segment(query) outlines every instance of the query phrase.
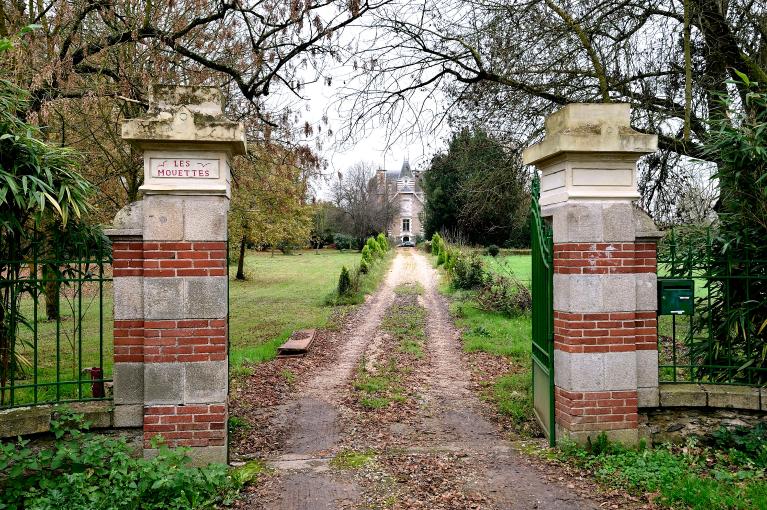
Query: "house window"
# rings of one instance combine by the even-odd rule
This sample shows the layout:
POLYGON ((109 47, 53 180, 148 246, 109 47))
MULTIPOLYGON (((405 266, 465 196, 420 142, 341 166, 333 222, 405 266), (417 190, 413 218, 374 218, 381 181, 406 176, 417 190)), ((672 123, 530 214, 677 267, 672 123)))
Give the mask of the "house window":
POLYGON ((410 230, 410 219, 408 218, 406 218, 402 220, 402 231, 405 232, 409 232, 410 230))

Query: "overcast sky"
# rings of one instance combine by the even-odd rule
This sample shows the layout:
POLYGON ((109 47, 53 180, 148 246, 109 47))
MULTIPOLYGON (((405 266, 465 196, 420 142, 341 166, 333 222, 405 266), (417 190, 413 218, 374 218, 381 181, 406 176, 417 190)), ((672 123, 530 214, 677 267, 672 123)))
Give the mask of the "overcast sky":
MULTIPOLYGON (((322 139, 321 155, 326 160, 328 168, 324 173, 331 179, 336 179, 338 172, 344 172, 355 163, 363 161, 372 163, 376 168, 383 167, 389 170, 400 169, 404 158, 408 157, 412 167, 425 168, 434 153, 445 146, 445 140, 449 132, 447 126, 443 125, 436 132, 431 130, 418 134, 391 129, 374 119, 366 127, 363 133, 356 134, 353 138, 347 138, 348 117, 343 113, 344 106, 339 101, 340 91, 348 76, 344 69, 339 67, 332 70, 333 81, 331 86, 320 83, 310 84, 303 92, 308 99, 304 117, 313 127, 322 124, 323 115, 327 115, 329 126, 323 126, 322 139), (327 127, 332 129, 334 135, 327 137, 327 127)), ((318 196, 323 199, 328 199, 328 185, 325 183, 318 186, 318 196)))
MULTIPOLYGON (((436 127, 431 125, 435 115, 418 120, 411 116, 403 119, 399 126, 389 127, 374 118, 367 122, 363 131, 355 133, 353 137, 348 136, 350 104, 341 100, 344 93, 356 85, 352 82, 353 70, 351 64, 344 65, 334 62, 327 62, 322 75, 332 77, 330 86, 322 80, 305 85, 301 92, 307 100, 303 106, 303 118, 313 126, 322 125, 322 134, 315 132, 313 137, 305 142, 315 147, 317 135, 322 139, 321 155, 327 163, 327 169, 323 172, 328 180, 337 179, 338 172, 342 173, 357 162, 370 162, 377 168, 384 166, 387 170, 400 169, 404 158, 408 157, 413 168, 425 168, 433 155, 446 147, 446 140, 449 135, 449 129, 445 122, 436 127), (332 129, 333 135, 329 137, 326 132, 328 127, 332 129), (322 123, 323 116, 327 116, 328 126, 322 123), (416 123, 414 128, 404 129, 416 123)), ((342 40, 356 40, 356 45, 362 47, 367 45, 364 34, 372 33, 365 24, 372 21, 367 19, 360 25, 349 27, 341 34, 342 40)), ((328 199, 329 181, 316 186, 318 198, 328 199)), ((432 102, 439 103, 442 97, 438 92, 432 102)), ((439 106, 432 107, 432 113, 438 113, 439 106)), ((346 55, 351 59, 355 55, 346 55)))

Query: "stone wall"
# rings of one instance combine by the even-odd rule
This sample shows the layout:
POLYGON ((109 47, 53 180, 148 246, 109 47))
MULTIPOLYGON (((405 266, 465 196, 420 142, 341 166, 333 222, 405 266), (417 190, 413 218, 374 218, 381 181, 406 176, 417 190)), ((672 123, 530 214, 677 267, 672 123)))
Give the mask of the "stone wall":
POLYGON ((660 444, 668 442, 680 443, 690 436, 704 438, 721 427, 754 426, 761 422, 767 424, 767 388, 759 388, 744 386, 685 383, 677 384, 660 384, 657 390, 657 405, 640 409, 639 418, 639 427, 640 437, 644 438, 648 444, 660 444))
POLYGON ((682 444, 690 437, 694 436, 706 442, 709 435, 721 427, 730 427, 743 426, 752 427, 760 423, 767 425, 767 412, 732 409, 697 408, 655 408, 640 410, 639 419, 639 430, 640 438, 644 439, 649 446, 667 443, 682 444))

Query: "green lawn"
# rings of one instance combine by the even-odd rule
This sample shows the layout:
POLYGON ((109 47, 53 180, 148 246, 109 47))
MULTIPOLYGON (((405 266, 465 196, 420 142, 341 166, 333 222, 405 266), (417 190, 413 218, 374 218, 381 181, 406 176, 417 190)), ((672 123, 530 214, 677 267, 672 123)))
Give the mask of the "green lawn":
MULTIPOLYGON (((325 299, 336 287, 342 265, 351 269, 359 263, 360 253, 323 250, 318 253, 307 250, 290 255, 248 252, 245 263, 246 281, 234 280, 235 266, 230 266, 230 361, 235 374, 244 363, 257 363, 274 357, 278 346, 296 329, 327 326, 336 307, 325 305, 325 299)), ((82 374, 82 382, 78 382, 79 369, 99 366, 103 356, 104 378, 111 379, 113 352, 113 294, 111 281, 103 286, 103 307, 100 315, 98 284, 89 283, 83 292, 82 313, 84 318, 80 331, 72 317, 77 315, 81 301, 64 293, 61 300, 62 322, 45 321, 44 299, 40 300, 35 324, 33 300, 27 296, 22 303, 22 312, 37 329, 36 360, 33 331, 21 327, 18 350, 31 364, 36 362, 38 387, 37 402, 87 398, 91 395, 90 375, 82 374), (77 340, 82 336, 82 349, 80 353, 77 340), (56 387, 57 374, 62 384, 56 387)), ((361 292, 373 292, 382 278, 390 258, 376 263, 361 285, 361 292)), ((19 388, 14 391, 14 404, 33 403, 35 394, 33 388, 19 388)), ((30 369, 16 384, 34 384, 34 378, 30 369)), ((5 406, 10 402, 10 391, 5 392, 5 406)))
POLYGON ((361 255, 357 252, 340 252, 333 250, 322 250, 318 253, 306 250, 290 255, 248 252, 245 261, 246 282, 233 279, 236 270, 235 266, 230 267, 230 362, 235 369, 245 363, 254 363, 273 358, 277 348, 294 330, 326 326, 334 309, 324 304, 325 297, 335 289, 342 266, 352 267, 358 265, 361 255))
MULTIPOLYGON (((96 282, 83 285, 81 295, 64 288, 60 301, 61 321, 46 320, 44 298, 40 298, 37 309, 37 322, 33 320, 35 316, 34 300, 27 295, 22 301, 20 312, 29 322, 29 327, 20 326, 16 349, 30 365, 23 367, 14 385, 33 385, 36 377, 30 367, 36 363, 38 369, 36 374, 38 386, 36 396, 33 388, 15 388, 13 392, 13 405, 29 403, 86 398, 91 397, 90 375, 80 370, 103 365, 105 379, 111 379, 113 348, 113 294, 111 282, 104 282, 101 290, 96 282), (103 308, 99 308, 99 292, 103 292, 103 308), (72 319, 82 314, 82 322, 72 319)), ((8 405, 11 399, 10 383, 7 384, 3 404, 8 405)))
POLYGON ((483 260, 487 269, 492 272, 503 274, 513 274, 519 280, 529 285, 530 287, 532 275, 532 267, 531 256, 527 255, 512 255, 492 257, 485 255, 483 260))

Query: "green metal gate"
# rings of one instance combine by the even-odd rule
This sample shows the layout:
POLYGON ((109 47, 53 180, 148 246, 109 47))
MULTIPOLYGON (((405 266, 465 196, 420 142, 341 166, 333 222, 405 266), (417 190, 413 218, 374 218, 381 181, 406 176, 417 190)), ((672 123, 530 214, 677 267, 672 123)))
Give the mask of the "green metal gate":
POLYGON ((534 412, 548 439, 551 446, 555 446, 554 370, 554 332, 553 309, 553 240, 551 226, 541 218, 539 201, 540 189, 540 180, 536 174, 532 188, 531 212, 532 298, 532 373, 534 412))

